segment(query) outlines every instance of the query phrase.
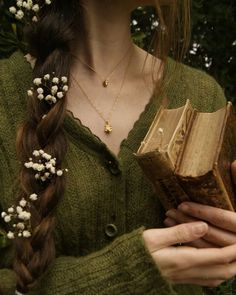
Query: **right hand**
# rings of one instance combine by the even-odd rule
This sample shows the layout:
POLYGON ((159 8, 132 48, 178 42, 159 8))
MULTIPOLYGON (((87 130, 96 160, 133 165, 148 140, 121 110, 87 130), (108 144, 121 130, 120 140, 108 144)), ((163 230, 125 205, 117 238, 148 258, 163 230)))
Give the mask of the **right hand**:
POLYGON ((236 243, 230 246, 219 248, 209 248, 199 249, 194 247, 184 246, 174 246, 177 244, 187 243, 192 242, 204 236, 208 230, 208 226, 205 222, 199 222, 185 223, 168 228, 158 229, 151 229, 143 231, 143 237, 147 248, 162 274, 163 277, 175 284, 193 284, 202 286, 215 287, 236 275, 236 243))

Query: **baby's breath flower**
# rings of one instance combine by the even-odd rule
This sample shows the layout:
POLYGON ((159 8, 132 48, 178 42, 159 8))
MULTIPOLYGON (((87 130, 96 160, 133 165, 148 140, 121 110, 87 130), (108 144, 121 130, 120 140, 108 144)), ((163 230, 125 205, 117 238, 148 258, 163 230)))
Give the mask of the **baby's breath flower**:
POLYGON ((29 200, 36 201, 38 198, 37 194, 33 193, 34 194, 31 194, 29 198, 31 199, 29 200))
POLYGON ((7 234, 8 239, 14 239, 14 237, 15 237, 13 232, 9 231, 7 234))

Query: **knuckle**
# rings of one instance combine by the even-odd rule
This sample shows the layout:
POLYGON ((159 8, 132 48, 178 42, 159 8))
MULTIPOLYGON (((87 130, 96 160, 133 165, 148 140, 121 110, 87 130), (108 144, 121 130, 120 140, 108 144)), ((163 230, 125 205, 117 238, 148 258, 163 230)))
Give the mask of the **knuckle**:
POLYGON ((227 280, 231 278, 235 275, 235 273, 231 265, 227 265, 226 270, 225 269, 223 279, 227 280))
POLYGON ((190 233, 189 228, 187 224, 182 224, 180 228, 179 226, 176 231, 176 238, 178 242, 185 242, 189 241, 190 235, 190 233))

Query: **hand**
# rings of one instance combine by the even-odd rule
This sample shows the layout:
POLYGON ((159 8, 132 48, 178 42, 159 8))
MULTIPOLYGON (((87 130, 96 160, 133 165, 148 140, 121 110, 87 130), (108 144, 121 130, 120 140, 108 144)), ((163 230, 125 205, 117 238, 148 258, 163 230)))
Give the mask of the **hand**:
MULTIPOLYGON (((194 203, 188 202, 180 205, 177 210, 173 209, 166 212, 167 218, 164 222, 166 226, 173 226, 177 224, 196 221, 201 220, 208 222, 209 226, 208 229, 208 233, 202 238, 198 240, 191 243, 191 245, 199 248, 214 247, 218 246, 219 247, 231 245, 236 243, 236 213, 208 206, 194 203)), ((231 166, 231 170, 232 178, 236 186, 236 161, 234 161, 231 166)))
POLYGON ((236 245, 220 248, 199 249, 192 247, 185 246, 177 247, 172 245, 180 243, 186 243, 191 242, 204 236, 208 230, 207 224, 203 222, 194 222, 178 225, 170 228, 160 229, 151 229, 143 232, 143 236, 146 246, 153 258, 163 276, 172 283, 179 284, 192 284, 211 287, 215 287, 236 275, 236 245))

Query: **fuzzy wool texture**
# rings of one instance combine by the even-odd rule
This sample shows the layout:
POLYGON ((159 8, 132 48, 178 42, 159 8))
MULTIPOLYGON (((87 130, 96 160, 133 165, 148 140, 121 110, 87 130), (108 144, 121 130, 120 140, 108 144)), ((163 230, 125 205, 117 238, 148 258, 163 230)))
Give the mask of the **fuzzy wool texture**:
MULTIPOLYGON (((174 77, 166 86, 161 95, 153 96, 129 133, 128 138, 122 141, 118 156, 114 155, 105 144, 68 111, 64 124, 69 143, 69 149, 63 164, 68 170, 66 192, 56 211, 57 223, 54 235, 55 239, 57 255, 55 260, 38 284, 30 293, 35 295, 70 294, 90 295, 97 294, 102 295, 115 294, 166 295, 199 295, 204 293, 200 287, 187 285, 178 286, 170 284, 161 274, 145 246, 142 236, 143 229, 163 227, 164 211, 151 184, 146 178, 137 163, 133 154, 138 148, 154 118, 159 104, 167 96, 171 109, 185 104, 186 99, 190 99, 193 106, 202 111, 209 112, 214 111, 225 105, 225 99, 223 91, 213 78, 201 71, 180 64, 174 73, 174 77), (107 234, 110 223, 116 226, 117 234, 112 237, 107 234)), ((15 145, 16 131, 26 116, 27 91, 32 85, 32 70, 22 53, 16 52, 8 60, 0 60, 0 210, 3 211, 13 203, 19 185, 17 177, 20 165, 16 156, 15 145)), ((13 254, 11 244, 0 249, 0 285, 6 295, 12 295, 17 280, 11 268, 13 254)), ((166 68, 167 78, 174 70, 175 62, 169 58, 166 68)))

